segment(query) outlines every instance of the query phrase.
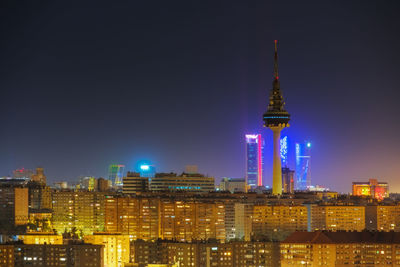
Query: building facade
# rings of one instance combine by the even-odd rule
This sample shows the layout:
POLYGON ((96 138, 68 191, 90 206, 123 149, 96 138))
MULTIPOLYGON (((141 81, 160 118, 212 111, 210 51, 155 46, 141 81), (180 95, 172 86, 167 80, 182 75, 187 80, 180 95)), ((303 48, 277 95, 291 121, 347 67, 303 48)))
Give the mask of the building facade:
POLYGON ((150 190, 155 192, 160 191, 181 191, 204 192, 209 192, 215 190, 215 182, 213 177, 206 177, 201 174, 186 174, 178 175, 174 173, 157 173, 154 178, 151 179, 150 186, 150 190))
POLYGON ((70 231, 74 228, 78 231, 85 235, 100 231, 104 231, 104 206, 105 194, 101 192, 79 191, 52 191, 53 221, 53 225, 58 233, 62 233, 70 231))
POLYGON ((101 245, 102 247, 104 262, 104 266, 111 267, 123 267, 125 263, 128 263, 130 259, 130 246, 129 235, 116 234, 104 233, 97 233, 93 235, 88 235, 84 237, 85 242, 96 245, 101 245))
POLYGON ((281 243, 281 267, 292 266, 400 266, 400 233, 390 232, 345 232, 347 231, 331 232, 318 231, 316 232, 296 232, 291 235, 281 243))
POLYGON ((128 172, 126 177, 123 178, 123 186, 122 186, 124 195, 125 194, 133 194, 139 192, 145 192, 150 190, 149 183, 149 178, 147 177, 142 177, 141 178, 140 173, 132 172, 128 172))
POLYGON ((282 179, 283 193, 289 193, 293 194, 294 192, 294 171, 289 169, 288 167, 284 167, 283 169, 282 167, 282 179))
POLYGON ((20 225, 24 225, 28 223, 29 215, 29 192, 27 187, 23 187, 8 185, 0 185, 0 221, 1 229, 5 230, 11 227, 20 225))
POLYGON ((308 222, 308 212, 307 207, 300 205, 255 205, 252 218, 253 218, 253 233, 255 238, 265 238, 278 241, 282 240, 295 231, 303 231, 307 230, 308 222))
POLYGON ((237 178, 223 178, 221 182, 220 181, 219 190, 222 191, 228 191, 232 193, 243 192, 243 193, 247 193, 248 189, 248 187, 245 179, 237 178))

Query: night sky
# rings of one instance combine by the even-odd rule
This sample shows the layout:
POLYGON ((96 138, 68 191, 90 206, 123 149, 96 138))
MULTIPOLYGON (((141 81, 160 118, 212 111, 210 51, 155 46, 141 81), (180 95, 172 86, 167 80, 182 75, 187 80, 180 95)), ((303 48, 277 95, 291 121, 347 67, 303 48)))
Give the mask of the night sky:
POLYGON ((266 141, 266 184, 271 184, 272 133, 262 126, 262 114, 266 109, 273 76, 273 40, 278 38, 280 78, 287 109, 291 114, 291 127, 282 131, 293 141, 312 140, 312 183, 324 185, 343 192, 351 191, 351 181, 363 181, 373 177, 389 182, 390 190, 400 192, 400 22, 398 1, 168 1, 127 1, 123 3, 95 1, 85 1, 77 7, 62 1, 16 2, 2 2, 0 17, 0 122, 0 176, 11 175, 13 168, 44 166, 50 184, 60 180, 75 181, 80 175, 106 176, 109 163, 121 163, 133 170, 138 161, 146 160, 154 164, 158 171, 183 171, 186 164, 197 164, 200 172, 216 177, 245 177, 245 153, 244 134, 262 132, 266 141))

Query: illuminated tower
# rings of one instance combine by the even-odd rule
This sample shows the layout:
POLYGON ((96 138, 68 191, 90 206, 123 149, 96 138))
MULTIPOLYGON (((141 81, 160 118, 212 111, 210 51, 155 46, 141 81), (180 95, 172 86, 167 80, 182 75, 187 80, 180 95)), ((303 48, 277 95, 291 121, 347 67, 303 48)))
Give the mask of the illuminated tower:
POLYGON ((299 190, 307 190, 307 187, 311 185, 310 160, 311 162, 311 143, 309 142, 305 142, 301 143, 296 143, 296 148, 295 146, 296 152, 296 189, 299 190))
POLYGON ((262 176, 263 178, 262 169, 263 162, 262 159, 262 139, 261 134, 246 134, 246 180, 248 185, 252 187, 262 186, 262 176))
POLYGON ((282 195, 282 171, 281 166, 280 143, 280 134, 281 130, 289 126, 290 115, 284 108, 284 102, 280 86, 278 71, 278 61, 277 46, 277 42, 275 39, 274 69, 274 74, 273 87, 270 93, 268 109, 263 116, 264 126, 271 129, 273 133, 273 184, 272 193, 275 195, 282 195))
POLYGON ((124 174, 124 170, 125 166, 123 165, 117 164, 113 164, 109 166, 109 180, 113 182, 115 186, 122 186, 122 179, 124 174))

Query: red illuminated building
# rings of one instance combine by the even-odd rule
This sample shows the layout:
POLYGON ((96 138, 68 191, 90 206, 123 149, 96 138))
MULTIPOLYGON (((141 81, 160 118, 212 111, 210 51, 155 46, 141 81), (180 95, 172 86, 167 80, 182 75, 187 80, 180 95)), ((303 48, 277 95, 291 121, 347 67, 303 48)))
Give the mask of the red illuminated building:
POLYGON ((369 182, 353 182, 352 189, 352 194, 356 196, 370 196, 377 199, 381 199, 385 198, 389 196, 388 187, 388 183, 384 182, 378 182, 377 179, 369 179, 369 182))

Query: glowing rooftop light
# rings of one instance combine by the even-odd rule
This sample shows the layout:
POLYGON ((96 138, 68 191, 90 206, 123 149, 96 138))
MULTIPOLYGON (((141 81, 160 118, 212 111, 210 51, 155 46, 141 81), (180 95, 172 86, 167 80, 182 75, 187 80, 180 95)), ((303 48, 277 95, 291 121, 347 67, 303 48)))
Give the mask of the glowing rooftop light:
POLYGON ((308 145, 306 146, 310 148, 311 147, 311 143, 309 141, 307 144, 308 145))
POLYGON ((150 169, 150 166, 148 165, 142 165, 141 164, 140 169, 145 171, 150 169))

